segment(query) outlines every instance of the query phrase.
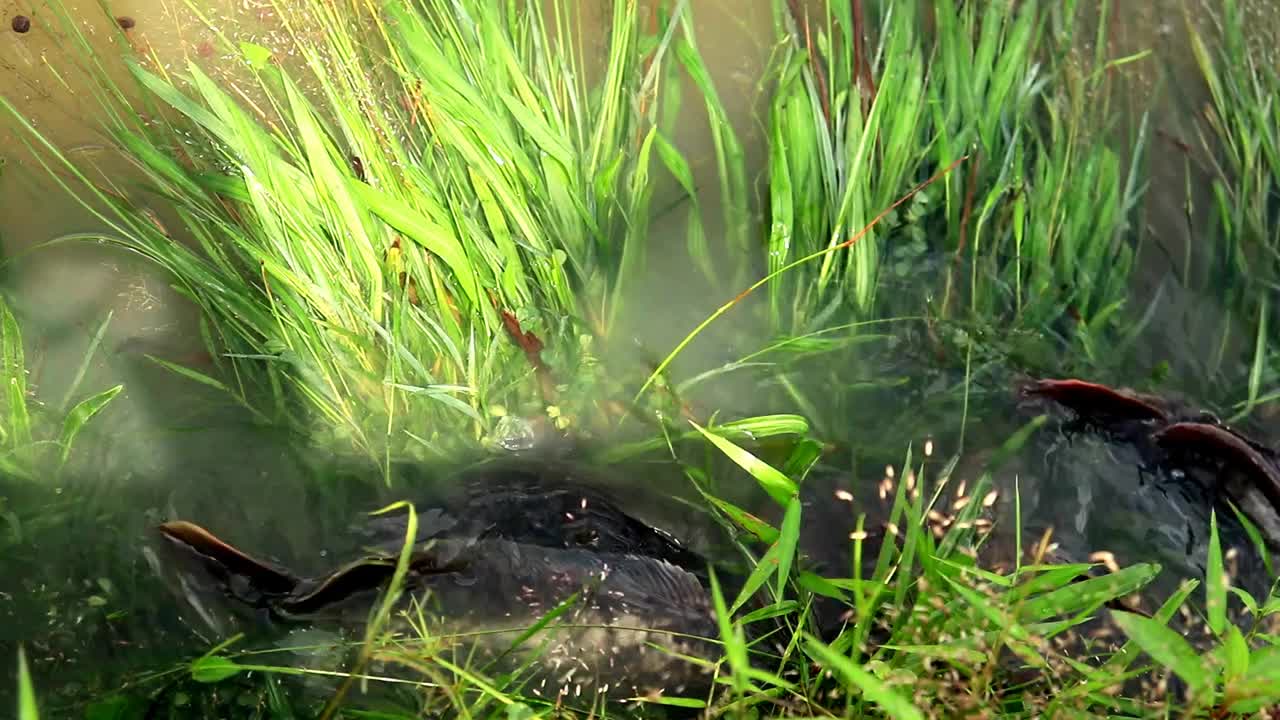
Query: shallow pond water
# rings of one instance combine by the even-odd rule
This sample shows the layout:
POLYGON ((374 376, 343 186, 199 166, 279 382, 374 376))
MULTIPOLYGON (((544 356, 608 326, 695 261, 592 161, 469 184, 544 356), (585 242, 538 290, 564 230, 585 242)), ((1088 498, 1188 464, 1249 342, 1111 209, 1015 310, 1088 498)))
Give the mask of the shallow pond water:
MULTIPOLYGON (((110 313, 102 347, 82 380, 85 388, 124 382, 127 390, 96 432, 93 455, 53 491, 9 498, 11 508, 60 528, 53 535, 12 528, 15 541, 0 559, 0 678, 9 678, 14 645, 24 643, 52 707, 107 691, 122 672, 152 669, 189 658, 220 640, 195 628, 152 573, 141 550, 158 521, 180 517, 232 534, 242 547, 265 548, 302 572, 320 572, 333 563, 329 540, 361 513, 429 486, 453 468, 410 468, 392 489, 368 483, 369 468, 300 451, 294 439, 268 435, 233 404, 146 361, 144 352, 198 365, 203 351, 196 313, 153 267, 115 248, 78 243, 35 249, 51 237, 104 230, 91 213, 58 193, 7 123, 0 137, 6 164, 0 176, 0 246, 7 292, 27 334, 33 381, 49 397, 61 397, 78 372, 85 350, 110 313)), ((1189 280, 1197 230, 1183 219, 1189 190, 1194 207, 1208 207, 1207 172, 1172 149, 1196 132, 1190 119, 1205 97, 1187 43, 1182 13, 1203 18, 1199 4, 1154 0, 1115 9, 1115 56, 1152 48, 1155 55, 1120 75, 1134 107, 1152 107, 1152 128, 1161 131, 1147 164, 1152 182, 1139 217, 1146 230, 1133 289, 1135 298, 1159 298, 1160 306, 1134 357, 1129 379, 1137 383, 1167 361, 1172 385, 1195 395, 1212 389, 1198 380, 1205 344, 1215 341, 1224 323, 1240 326, 1233 343, 1249 342, 1252 319, 1231 318, 1189 280)), ((853 388, 833 401, 845 419, 843 428, 826 428, 838 447, 832 471, 816 480, 815 499, 877 486, 887 465, 899 465, 909 443, 918 455, 927 440, 934 451, 925 466, 937 470, 958 452, 963 480, 976 482, 978 470, 1025 420, 1014 411, 1015 368, 988 365, 962 396, 963 373, 936 372, 905 337, 897 345, 869 356, 865 388, 853 388), (875 385, 885 378, 906 378, 902 386, 875 385)), ((1052 436, 1032 445, 993 478, 1004 499, 1025 491, 1032 527, 1057 525, 1068 539, 1064 549, 1074 560, 1096 550, 1111 550, 1122 564, 1158 557, 1188 576, 1203 572, 1203 543, 1186 532, 1206 520, 1187 503, 1143 487, 1136 456, 1099 442, 1052 436)), ((131 170, 97 136, 87 88, 76 86, 51 12, 30 12, 30 32, 0 32, 0 74, 8 98, 57 144, 96 161, 105 175, 128 178, 131 170)), ((757 83, 771 50, 772 24, 768 2, 692 1, 702 52, 744 142, 750 178, 760 177, 765 162, 757 83)), ((217 67, 207 32, 184 3, 114 2, 111 15, 134 21, 126 30, 89 2, 68 4, 107 54, 113 45, 142 47, 170 66, 190 55, 217 67)), ((708 295, 676 253, 654 253, 629 328, 641 346, 666 350, 726 298, 708 295)), ((647 491, 633 511, 703 551, 717 544, 719 529, 666 496, 695 500, 678 466, 625 464, 608 478, 624 491, 642 482, 647 491)), ((269 2, 218 0, 201 7, 242 39, 278 47, 285 43, 269 2)), ((714 157, 700 108, 685 110, 675 140, 690 153, 707 218, 717 218, 714 157)), ((728 416, 797 411, 794 407, 760 406, 747 379, 723 385, 708 401, 728 416)), ((678 206, 655 217, 650 232, 657 242, 682 242, 685 216, 678 206)), ((676 371, 712 367, 726 355, 713 339, 693 346, 676 371)), ((1251 426, 1264 440, 1280 440, 1280 414, 1263 407, 1251 426)), ((746 477, 725 467, 725 491, 759 503, 759 494, 746 477)), ((813 510, 847 537, 852 516, 818 504, 813 510)), ((604 3, 583 4, 586 28, 604 27, 604 3)), ((678 188, 668 187, 653 207, 666 209, 679 199, 678 188)), ((1222 406, 1238 399, 1201 396, 1200 402, 1222 406)), ((8 684, 0 679, 0 705, 9 702, 8 684)), ((16 3, 1 3, 4 13, 18 14, 16 3)), ((807 537, 814 549, 826 547, 820 537, 807 537)), ((848 562, 837 546, 832 563, 848 562)), ((587 44, 605 36, 588 32, 587 44)))

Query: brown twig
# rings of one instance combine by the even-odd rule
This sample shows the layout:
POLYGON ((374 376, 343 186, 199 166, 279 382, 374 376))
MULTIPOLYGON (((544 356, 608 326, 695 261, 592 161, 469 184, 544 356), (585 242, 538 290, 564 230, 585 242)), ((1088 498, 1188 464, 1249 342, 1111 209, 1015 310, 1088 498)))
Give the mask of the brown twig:
POLYGON ((806 52, 820 98, 826 126, 829 130, 831 126, 831 119, 830 100, 827 88, 826 75, 822 67, 822 63, 814 47, 808 14, 803 12, 799 5, 799 0, 788 0, 788 7, 794 22, 798 29, 803 29, 806 52))
POLYGON ((523 330, 518 320, 514 314, 504 309, 499 308, 499 312, 506 331, 516 344, 524 353, 529 363, 533 368, 538 381, 540 394, 545 404, 554 406, 557 396, 555 385, 550 370, 541 355, 544 345, 542 341, 532 332, 523 330))
POLYGON ((959 230, 959 239, 953 260, 957 264, 967 244, 967 232, 972 210, 972 202, 976 187, 976 174, 980 165, 981 157, 980 153, 975 153, 974 162, 970 165, 965 193, 965 198, 959 230))

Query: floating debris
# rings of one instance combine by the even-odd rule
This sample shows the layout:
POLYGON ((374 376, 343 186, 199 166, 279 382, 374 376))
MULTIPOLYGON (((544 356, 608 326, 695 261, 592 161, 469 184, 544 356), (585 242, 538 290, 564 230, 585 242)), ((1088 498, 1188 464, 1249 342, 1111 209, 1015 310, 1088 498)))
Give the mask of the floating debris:
POLYGON ((12 18, 11 27, 13 31, 20 34, 24 34, 30 31, 31 27, 31 22, 30 18, 24 15, 16 15, 12 18))

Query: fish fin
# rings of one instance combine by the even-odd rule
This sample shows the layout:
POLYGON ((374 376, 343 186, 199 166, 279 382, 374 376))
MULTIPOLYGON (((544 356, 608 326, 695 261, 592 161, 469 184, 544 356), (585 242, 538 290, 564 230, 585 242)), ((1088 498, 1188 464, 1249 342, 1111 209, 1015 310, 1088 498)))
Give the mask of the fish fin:
POLYGON ((299 582, 298 578, 289 573, 250 556, 220 539, 201 526, 185 521, 172 521, 159 525, 159 531, 172 542, 198 554, 214 564, 225 576, 222 580, 229 580, 233 576, 245 579, 251 588, 269 595, 282 595, 292 592, 299 582))
MULTIPOLYGON (((314 614, 328 607, 337 605, 356 595, 371 591, 381 592, 391 580, 396 570, 398 557, 374 555, 351 562, 314 581, 277 604, 279 610, 291 615, 300 616, 314 614)), ((464 565, 450 557, 442 557, 434 551, 417 551, 411 555, 406 583, 412 585, 417 576, 442 574, 459 571, 464 565)))

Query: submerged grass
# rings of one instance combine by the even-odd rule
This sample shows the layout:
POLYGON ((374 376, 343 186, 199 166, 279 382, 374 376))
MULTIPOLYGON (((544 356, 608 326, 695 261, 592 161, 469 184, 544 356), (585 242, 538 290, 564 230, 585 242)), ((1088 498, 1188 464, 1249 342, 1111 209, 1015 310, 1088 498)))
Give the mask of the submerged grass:
POLYGON ((1244 396, 1237 408, 1237 420, 1262 404, 1280 399, 1279 315, 1272 299, 1280 282, 1280 110, 1274 101, 1280 86, 1274 47, 1280 27, 1273 13, 1260 12, 1234 0, 1229 0, 1217 8, 1215 33, 1209 34, 1188 21, 1192 52, 1208 91, 1209 100, 1197 124, 1202 147, 1208 159, 1208 173, 1212 186, 1212 203, 1205 229, 1208 241, 1195 248, 1197 267, 1204 267, 1197 284, 1255 330, 1253 339, 1231 339, 1231 324, 1223 323, 1222 345, 1241 341, 1253 357, 1246 382, 1234 382, 1236 393, 1244 396))
POLYGON ((1124 303, 1133 254, 1128 219, 1142 191, 1137 172, 1146 134, 1140 129, 1134 144, 1135 164, 1126 170, 1103 140, 1113 120, 1105 103, 1107 71, 1140 58, 1084 58, 1071 47, 1080 8, 1038 3, 853 3, 812 13, 778 0, 774 13, 783 44, 775 61, 776 87, 769 110, 769 209, 771 221, 766 253, 772 270, 816 249, 842 244, 909 185, 968 154, 968 163, 939 186, 922 192, 846 252, 794 273, 770 288, 770 315, 776 332, 795 335, 816 331, 852 310, 864 318, 882 317, 902 302, 885 291, 895 285, 936 287, 932 313, 938 320, 1037 329, 1076 319, 1065 346, 1096 358, 1096 335, 1115 324, 1117 310, 1124 303), (950 258, 940 266, 930 258, 950 258))

